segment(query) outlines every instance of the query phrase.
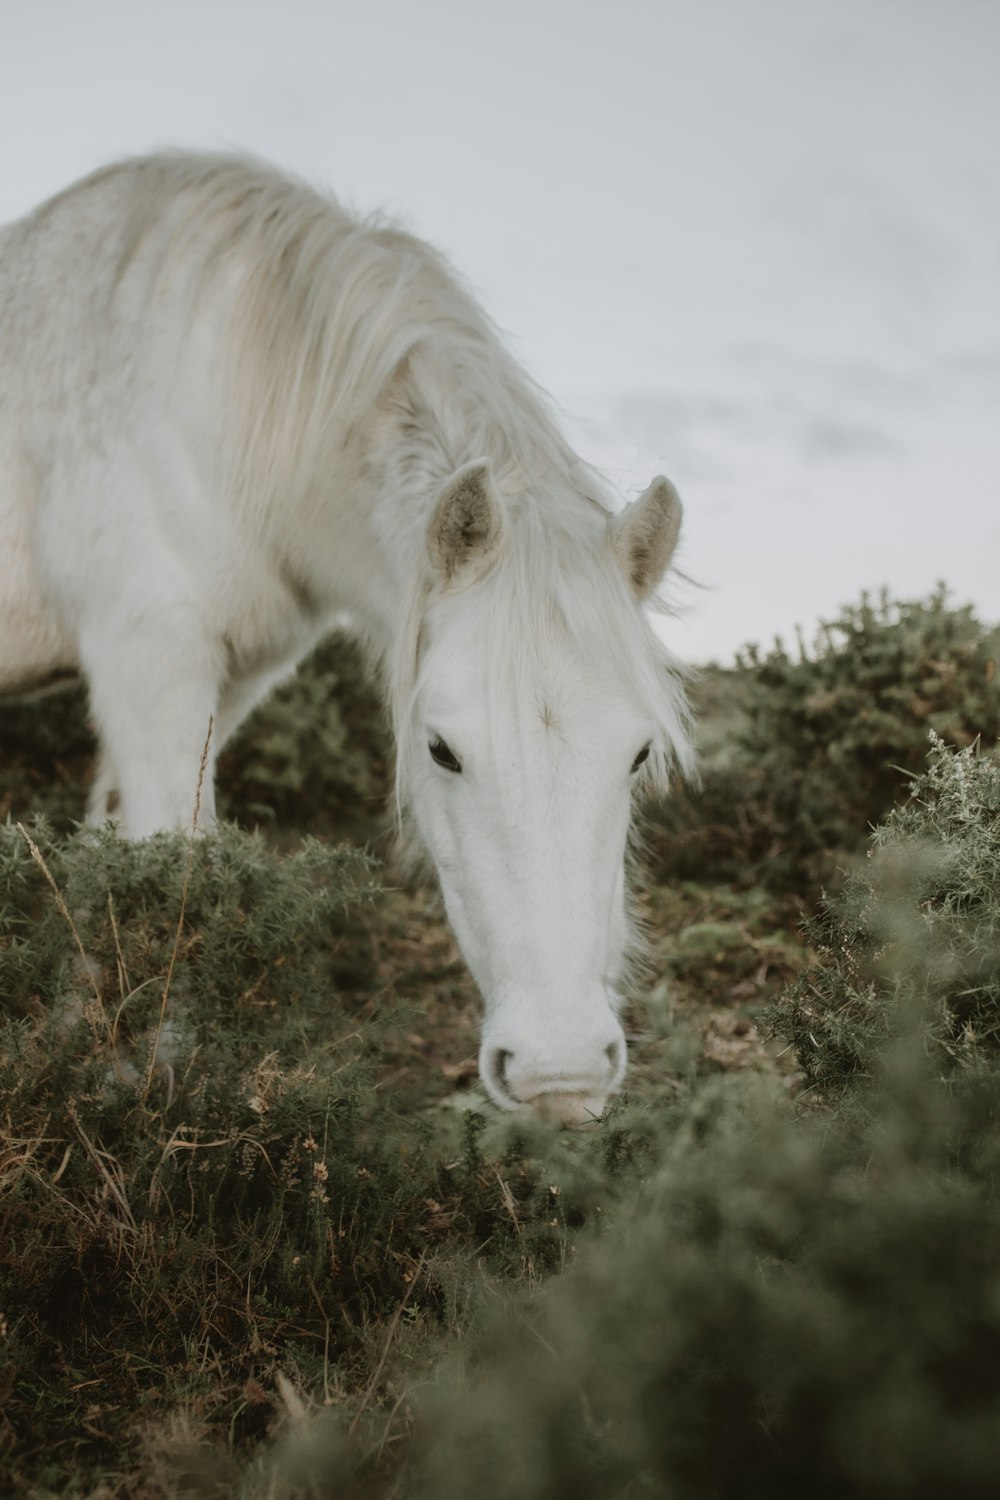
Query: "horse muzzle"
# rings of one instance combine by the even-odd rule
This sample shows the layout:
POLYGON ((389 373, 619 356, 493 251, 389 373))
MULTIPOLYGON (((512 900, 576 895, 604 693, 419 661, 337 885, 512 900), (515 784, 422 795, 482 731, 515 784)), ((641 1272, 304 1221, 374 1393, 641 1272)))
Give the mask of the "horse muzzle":
POLYGON ((537 1036, 517 1034, 515 1027, 488 1027, 478 1059, 482 1081, 492 1101, 507 1111, 532 1112, 567 1125, 583 1124, 600 1118, 614 1092, 620 1087, 626 1068, 626 1045, 621 1025, 609 1008, 598 1026, 581 1027, 564 1046, 541 1045, 537 1036))

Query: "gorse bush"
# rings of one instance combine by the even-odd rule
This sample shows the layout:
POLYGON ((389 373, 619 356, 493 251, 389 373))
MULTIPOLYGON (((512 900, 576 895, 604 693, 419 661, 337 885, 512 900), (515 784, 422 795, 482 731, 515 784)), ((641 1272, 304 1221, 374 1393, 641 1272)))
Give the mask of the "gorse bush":
MULTIPOLYGON (((344 914, 374 893, 370 863, 363 854, 307 843, 287 857, 231 827, 192 842, 174 835, 126 845, 108 831, 58 840, 37 823, 32 831, 37 861, 19 829, 0 827, 0 989, 6 1008, 0 1031, 0 1151, 7 1159, 0 1195, 0 1304, 5 1315, 6 1421, 22 1452, 44 1455, 56 1420, 87 1420, 72 1392, 76 1376, 114 1408, 134 1407, 163 1375, 184 1385, 211 1347, 232 1344, 228 1378, 255 1369, 253 1354, 294 1317, 291 1287, 332 1261, 343 1224, 363 1225, 372 1185, 357 1151, 343 1157, 338 1143, 360 1129, 361 1101, 371 1099, 373 1069, 357 1042, 350 1000, 337 983, 342 943, 357 943, 344 914)), ((343 1262, 347 1289, 364 1280, 364 1297, 390 1296, 383 1240, 370 1225, 358 1228, 343 1262)), ((396 1170, 381 1186, 392 1197, 401 1176, 396 1170)))
POLYGON ((123 842, 110 827, 59 839, 43 821, 36 821, 27 836, 11 824, 0 826, 0 990, 8 1015, 25 1015, 34 1004, 86 1004, 99 993, 114 1010, 122 1037, 146 1023, 154 998, 148 984, 171 970, 175 1015, 186 1006, 225 1021, 239 1017, 241 1035, 256 1029, 254 1013, 294 1005, 298 1014, 325 1002, 348 946, 357 983, 363 983, 366 945, 345 920, 346 912, 377 889, 372 860, 362 852, 345 846, 334 848, 306 839, 292 855, 280 856, 259 837, 222 824, 210 837, 158 836, 139 843, 123 842), (53 885, 61 893, 62 905, 53 899, 53 885))
POLYGON ((929 728, 948 743, 962 748, 978 738, 991 745, 1000 735, 1000 633, 983 627, 969 607, 951 608, 943 588, 921 602, 862 601, 823 626, 811 649, 800 638, 796 654, 779 642, 768 652, 749 646, 716 691, 732 693, 740 716, 724 755, 707 764, 701 791, 683 793, 654 815, 661 825, 655 842, 664 872, 705 879, 707 873, 812 894, 840 857, 863 849, 868 830, 887 814, 910 778, 922 769, 929 728))
POLYGON ((194 840, 170 834, 127 845, 109 829, 60 839, 38 821, 26 836, 11 824, 0 828, 0 1332, 4 1421, 0 1443, 0 1491, 64 1486, 66 1455, 52 1455, 52 1433, 58 1424, 73 1434, 72 1469, 85 1475, 110 1448, 136 1442, 166 1383, 201 1423, 227 1430, 235 1443, 258 1441, 268 1426, 278 1373, 358 1407, 368 1382, 377 1383, 386 1330, 405 1305, 411 1329, 441 1326, 453 1287, 481 1274, 539 1277, 560 1267, 599 1198, 605 1209, 639 1176, 649 1132, 566 1135, 536 1125, 532 1152, 501 1123, 487 1144, 482 1116, 458 1113, 442 1122, 401 1110, 383 1081, 394 1032, 415 1022, 390 1004, 374 1009, 371 942, 356 913, 377 898, 370 859, 356 850, 306 842, 287 855, 231 825, 194 840), (467 1271, 445 1275, 447 1257, 467 1259, 467 1271), (444 1246, 444 1262, 432 1271, 427 1259, 444 1246))
POLYGON ((887 1042, 920 1016, 935 1068, 946 1076, 959 1067, 996 1066, 1000 1042, 1000 762, 973 746, 955 753, 934 736, 928 770, 912 784, 909 797, 874 831, 867 865, 849 874, 841 891, 822 901, 819 914, 806 924, 818 962, 793 984, 787 997, 769 1012, 769 1025, 791 1040, 811 1081, 824 1087, 837 1087, 878 1067, 887 1042))
POLYGON ((740 711, 727 748, 711 752, 703 797, 657 813, 652 847, 671 888, 643 892, 656 956, 674 985, 653 990, 626 1098, 586 1131, 491 1117, 463 1084, 475 1046, 471 986, 429 904, 380 883, 369 855, 298 836, 342 811, 369 832, 385 775, 383 730, 357 661, 331 644, 267 706, 222 760, 221 797, 241 822, 277 820, 284 849, 231 823, 196 841, 172 835, 124 845, 109 831, 68 833, 88 748, 80 702, 52 700, 0 725, 7 807, 43 806, 46 818, 0 831, 0 1494, 109 1500, 463 1500, 757 1500, 986 1500, 1000 1466, 1000 769, 984 738, 996 730, 993 643, 968 612, 928 602, 849 609, 813 652, 756 654, 706 687, 740 711), (721 1074, 706 1033, 740 1012, 742 1047, 767 973, 799 973, 768 1017, 782 1060, 721 1074), (802 936, 770 929, 852 845, 859 857, 802 936), (59 758, 59 735, 77 723, 71 758, 59 758), (678 871, 734 883, 687 886, 678 871), (48 725, 32 751, 31 714, 48 725), (867 819, 881 819, 863 858, 867 819))
POLYGON ((584 1254, 562 1280, 499 1316, 487 1313, 480 1341, 424 1402, 427 1426, 418 1437, 417 1494, 555 1500, 568 1493, 601 1500, 638 1495, 700 1500, 799 1497, 985 1497, 993 1493, 1000 1450, 1000 1317, 996 1297, 1000 1218, 993 1179, 1000 1157, 997 1079, 974 1095, 948 1098, 925 1076, 887 1081, 868 1130, 852 1130, 847 1121, 796 1121, 787 1104, 752 1086, 706 1084, 694 1093, 686 1119, 627 1219, 584 1254), (970 1147, 964 1167, 955 1165, 955 1142, 970 1147))
POLYGON ((246 722, 222 754, 219 768, 220 812, 245 824, 296 824, 337 834, 368 834, 384 809, 389 787, 389 737, 373 679, 356 642, 336 634, 319 646, 292 678, 277 689, 246 722))

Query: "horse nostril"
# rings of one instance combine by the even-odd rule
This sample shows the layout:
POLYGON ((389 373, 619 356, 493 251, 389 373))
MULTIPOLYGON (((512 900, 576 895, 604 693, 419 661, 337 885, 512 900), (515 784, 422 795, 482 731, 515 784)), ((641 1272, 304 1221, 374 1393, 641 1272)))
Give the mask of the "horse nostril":
POLYGON ((618 1039, 607 1046, 605 1050, 605 1054, 608 1060, 611 1075, 614 1076, 622 1069, 623 1063, 622 1049, 623 1045, 622 1041, 618 1039))

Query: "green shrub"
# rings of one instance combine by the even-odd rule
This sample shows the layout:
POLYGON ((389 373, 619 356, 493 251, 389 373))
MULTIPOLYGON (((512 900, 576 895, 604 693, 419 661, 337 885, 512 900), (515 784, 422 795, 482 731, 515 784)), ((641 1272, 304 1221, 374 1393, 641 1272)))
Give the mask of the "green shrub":
POLYGON ((376 892, 373 863, 362 851, 305 840, 293 854, 281 855, 262 840, 228 825, 194 841, 166 833, 135 844, 120 840, 112 829, 86 830, 60 840, 42 820, 28 826, 37 853, 15 825, 0 825, 0 990, 8 1015, 26 1016, 34 1005, 86 1004, 97 991, 116 1012, 123 1036, 146 1023, 153 1002, 147 982, 171 971, 176 1012, 184 1005, 224 1021, 239 1018, 241 1037, 263 1028, 255 1018, 261 1011, 270 1030, 274 1007, 321 1005, 340 971, 350 973, 355 986, 363 987, 369 974, 368 943, 345 920, 345 911, 376 892), (62 893, 65 912, 53 898, 52 884, 62 893))
POLYGON ((993 1074, 988 1093, 948 1100, 926 1076, 920 1090, 894 1078, 881 1092, 870 1129, 855 1132, 846 1121, 795 1121, 787 1104, 732 1081, 699 1089, 666 1158, 626 1221, 589 1248, 561 1281, 491 1317, 457 1370, 445 1368, 423 1405, 426 1425, 418 1434, 419 1494, 457 1500, 555 1500, 568 1493, 594 1500, 647 1496, 679 1500, 800 1499, 805 1495, 844 1500, 989 1496, 1000 1460, 1000 1218, 993 1177, 1000 1162, 1000 1088, 993 1074), (957 1140, 971 1148, 963 1171, 948 1148, 957 1140))
MULTIPOLYGON (((434 1363, 415 1370, 402 1355, 389 1364, 386 1403, 359 1426, 349 1412, 303 1415, 247 1468, 230 1470, 231 1490, 246 1500, 406 1495, 425 1500, 557 1500, 569 1493, 591 1500, 801 1500, 803 1494, 829 1500, 984 1500, 993 1494, 1000 1455, 1000 1208, 1000 1076, 984 1072, 962 1090, 947 1089, 926 1069, 893 1065, 870 1091, 864 1111, 803 1119, 789 1099, 749 1077, 696 1083, 682 1110, 668 1115, 644 1185, 614 1206, 605 1232, 581 1239, 563 1276, 518 1291, 484 1274, 445 1320, 434 1363)), ((205 1481, 194 1485, 197 1496, 217 1492, 205 1481)))
POLYGON ((108 829, 59 838, 38 821, 29 828, 36 854, 17 827, 0 825, 0 1352, 0 1493, 65 1493, 70 1469, 86 1494, 108 1470, 137 1472, 150 1413, 180 1410, 239 1451, 265 1436, 279 1372, 309 1390, 326 1390, 353 1412, 386 1399, 381 1359, 405 1305, 411 1336, 447 1326, 482 1273, 537 1282, 563 1265, 582 1227, 625 1195, 653 1148, 645 1125, 563 1134, 542 1125, 492 1124, 473 1111, 408 1112, 388 1064, 396 1034, 415 1022, 378 990, 367 927, 358 921, 359 903, 377 901, 371 863, 362 852, 310 842, 287 854, 230 824, 194 841, 170 834, 129 845, 108 829), (73 1448, 53 1454, 56 1432, 73 1448))
POLYGON ((707 683, 717 712, 728 694, 738 716, 728 743, 713 747, 700 790, 681 792, 654 813, 653 842, 661 872, 695 878, 724 878, 812 895, 840 859, 862 850, 869 829, 887 814, 910 778, 922 769, 929 728, 949 743, 962 748, 979 737, 989 745, 1000 736, 1000 634, 979 624, 970 607, 952 608, 942 587, 925 601, 862 600, 822 627, 811 651, 801 640, 794 655, 779 640, 768 653, 751 645, 741 655, 737 669, 707 683))
POLYGON ((888 1041, 920 1016, 936 1069, 947 1076, 957 1066, 994 1066, 1000 1046, 1000 762, 971 746, 958 753, 934 736, 928 770, 912 783, 909 797, 873 833, 867 864, 848 875, 842 889, 822 902, 819 915, 807 924, 807 933, 819 957, 768 1015, 769 1026, 793 1043, 806 1074, 817 1085, 836 1088, 878 1067, 888 1041))
POLYGON ((259 705, 221 755, 219 767, 220 812, 246 825, 278 823, 344 836, 367 837, 382 824, 391 779, 389 737, 373 676, 356 641, 337 633, 322 643, 291 678, 259 705))

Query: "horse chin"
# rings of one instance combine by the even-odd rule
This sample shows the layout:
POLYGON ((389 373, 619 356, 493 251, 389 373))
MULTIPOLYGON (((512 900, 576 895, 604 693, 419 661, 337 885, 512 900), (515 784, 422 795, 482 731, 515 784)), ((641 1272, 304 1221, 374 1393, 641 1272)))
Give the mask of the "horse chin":
POLYGON ((575 1126, 596 1123, 604 1113, 609 1096, 605 1094, 563 1093, 554 1091, 537 1096, 521 1108, 543 1119, 567 1126, 575 1126))
POLYGON ((534 1118, 565 1126, 575 1126, 598 1123, 611 1097, 609 1093, 560 1091, 556 1089, 540 1093, 526 1100, 516 1100, 487 1088, 494 1103, 506 1113, 515 1116, 534 1118))

